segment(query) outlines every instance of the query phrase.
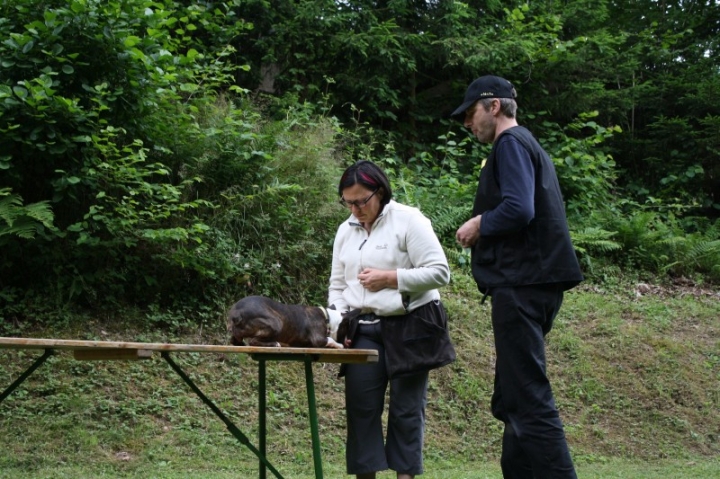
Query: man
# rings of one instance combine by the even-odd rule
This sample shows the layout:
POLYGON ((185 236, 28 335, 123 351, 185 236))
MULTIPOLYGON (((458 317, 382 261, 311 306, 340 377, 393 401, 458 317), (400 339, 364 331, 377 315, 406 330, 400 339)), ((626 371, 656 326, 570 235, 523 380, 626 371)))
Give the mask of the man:
POLYGON ((462 247, 472 248, 472 273, 480 291, 492 299, 492 321, 496 352, 495 381, 491 405, 493 415, 505 423, 501 461, 503 476, 508 479, 577 478, 546 371, 544 337, 550 330, 561 305, 564 291, 576 286, 583 278, 570 239, 562 196, 552 161, 527 129, 518 125, 516 118, 516 92, 512 84, 503 78, 489 75, 478 78, 468 87, 462 104, 452 114, 482 142, 493 144, 492 149, 481 171, 472 217, 457 230, 456 239, 462 247))

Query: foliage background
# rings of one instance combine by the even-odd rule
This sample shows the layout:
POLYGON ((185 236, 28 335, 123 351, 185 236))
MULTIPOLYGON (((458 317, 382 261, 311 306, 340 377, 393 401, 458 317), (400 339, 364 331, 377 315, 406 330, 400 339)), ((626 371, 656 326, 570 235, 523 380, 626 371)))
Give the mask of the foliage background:
POLYGON ((510 78, 520 91, 521 121, 533 130, 554 159, 560 176, 576 246, 588 278, 602 280, 619 273, 659 281, 684 277, 715 284, 720 277, 720 228, 718 224, 718 95, 717 2, 527 3, 403 1, 192 2, 134 0, 123 2, 22 0, 2 3, 0 21, 0 296, 1 317, 18 322, 29 313, 50 322, 63 310, 112 307, 138 309, 159 326, 178 325, 185 316, 213 322, 232 299, 251 293, 266 294, 286 301, 322 303, 333 231, 346 213, 334 205, 335 183, 342 168, 358 158, 375 160, 388 170, 399 200, 419 206, 431 217, 452 261, 463 267, 468 256, 454 245, 453 232, 467 217, 479 167, 487 150, 447 117, 474 76, 490 72, 510 78))

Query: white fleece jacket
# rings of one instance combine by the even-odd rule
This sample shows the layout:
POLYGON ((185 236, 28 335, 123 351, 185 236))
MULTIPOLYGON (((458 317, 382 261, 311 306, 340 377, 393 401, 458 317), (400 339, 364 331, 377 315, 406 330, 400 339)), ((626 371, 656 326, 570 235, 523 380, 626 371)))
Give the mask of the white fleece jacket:
POLYGON ((328 304, 342 312, 358 308, 383 316, 402 315, 440 297, 437 288, 449 284, 450 272, 446 256, 429 220, 416 208, 390 201, 373 224, 369 235, 354 215, 340 225, 334 241, 332 267, 329 287, 328 304), (376 292, 370 292, 359 284, 358 275, 365 267, 387 270, 397 269, 398 289, 387 288, 376 292))

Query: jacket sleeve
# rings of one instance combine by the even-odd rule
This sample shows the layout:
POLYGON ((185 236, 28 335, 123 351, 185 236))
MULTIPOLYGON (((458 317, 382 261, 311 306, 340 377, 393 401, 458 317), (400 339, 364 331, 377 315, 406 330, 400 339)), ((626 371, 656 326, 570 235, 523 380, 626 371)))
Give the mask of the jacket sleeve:
POLYGON ((398 291, 414 293, 429 291, 447 285, 450 280, 450 269, 443 249, 432 227, 430 220, 421 214, 417 214, 408 222, 406 236, 407 251, 413 268, 397 269, 398 291))
POLYGON ((535 172, 530 154, 527 150, 518 140, 511 136, 506 135, 501 138, 497 148, 497 169, 498 181, 503 201, 495 208, 483 213, 480 234, 484 236, 493 236, 510 234, 518 231, 527 226, 534 217, 535 172))
POLYGON ((339 261, 339 255, 341 244, 341 227, 338 231, 334 240, 331 271, 328 292, 328 305, 336 307, 336 310, 342 313, 347 311, 350 308, 344 299, 343 294, 344 290, 348 287, 345 277, 343 264, 339 261))

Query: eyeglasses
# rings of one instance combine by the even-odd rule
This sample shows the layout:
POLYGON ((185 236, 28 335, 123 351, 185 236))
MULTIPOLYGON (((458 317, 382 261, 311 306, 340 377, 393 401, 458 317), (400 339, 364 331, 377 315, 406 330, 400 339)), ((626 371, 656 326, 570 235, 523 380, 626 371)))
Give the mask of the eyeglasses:
POLYGON ((366 198, 362 200, 348 201, 343 198, 339 199, 339 203, 343 206, 350 208, 354 207, 361 208, 365 207, 366 205, 377 192, 379 188, 366 198))

